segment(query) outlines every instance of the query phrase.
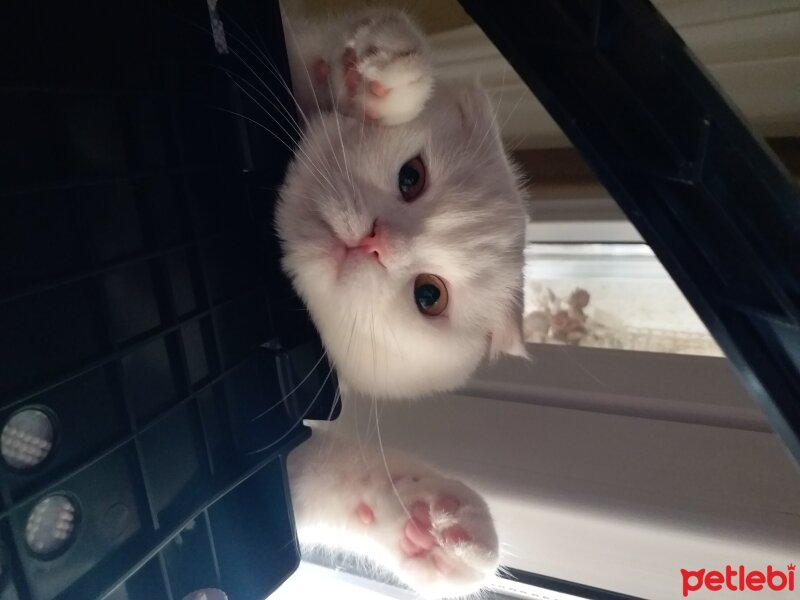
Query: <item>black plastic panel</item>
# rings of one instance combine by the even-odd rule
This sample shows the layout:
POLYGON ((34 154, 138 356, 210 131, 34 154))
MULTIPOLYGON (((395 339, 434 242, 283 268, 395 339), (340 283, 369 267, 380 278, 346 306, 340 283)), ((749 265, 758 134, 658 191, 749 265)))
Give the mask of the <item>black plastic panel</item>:
POLYGON ((724 97, 675 32, 648 0, 541 0, 503 3, 503 10, 481 0, 460 0, 558 123, 660 259, 738 371, 741 378, 799 465, 800 459, 800 193, 784 168, 724 97))
MULTIPOLYGON (((285 53, 277 1, 234 0, 224 3, 228 53, 219 53, 211 37, 208 6, 204 0, 85 2, 66 4, 32 0, 5 6, 0 33, 0 429, 19 411, 34 409, 48 416, 55 430, 48 458, 29 470, 0 460, 0 599, 41 600, 179 600, 195 589, 219 586, 234 600, 261 600, 295 568, 298 558, 285 473, 286 453, 308 436, 302 416, 330 416, 336 377, 329 374, 316 333, 278 266, 279 250, 272 229, 272 209, 293 140, 279 141, 230 110, 261 121, 269 119, 243 97, 227 71, 247 72, 238 57, 253 61, 255 44, 286 78, 285 53), (72 501, 74 534, 61 550, 44 555, 29 548, 25 532, 36 504, 54 494, 72 501), (312 368, 314 372, 300 388, 293 388, 312 368)), ((282 84, 268 68, 258 73, 279 102, 293 110, 282 84)))

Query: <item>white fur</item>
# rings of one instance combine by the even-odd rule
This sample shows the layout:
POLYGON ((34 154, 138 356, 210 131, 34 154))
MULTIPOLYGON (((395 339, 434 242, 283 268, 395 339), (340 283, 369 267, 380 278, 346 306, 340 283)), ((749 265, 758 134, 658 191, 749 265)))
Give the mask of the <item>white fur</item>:
MULTIPOLYGON (((516 175, 504 153, 487 96, 478 88, 433 91, 432 69, 423 38, 404 14, 389 10, 371 10, 321 24, 294 21, 285 23, 295 95, 306 116, 304 133, 281 190, 276 222, 284 253, 283 266, 309 310, 344 391, 385 399, 417 398, 461 386, 485 357, 506 353, 525 356, 522 340, 522 279, 525 218, 516 175), (449 305, 443 316, 431 318, 419 313, 412 294, 416 275, 435 274, 448 284, 449 305), (412 203, 404 201, 398 189, 398 172, 405 161, 420 155, 427 169, 427 189, 412 203), (346 253, 342 241, 352 246, 371 231, 376 218, 388 237, 381 264, 367 254, 346 253), (364 89, 346 89, 341 58, 348 48, 356 52, 364 89), (329 67, 329 79, 322 83, 309 74, 321 60, 329 67), (392 91, 383 98, 368 93, 368 81, 378 81, 392 91), (367 110, 379 123, 363 119, 367 110)), ((382 458, 374 449, 354 448, 316 433, 311 441, 290 456, 290 480, 301 541, 342 547, 373 558, 417 590, 432 598, 477 592, 498 565, 497 539, 488 509, 478 493, 411 458, 388 452, 388 472, 406 476, 393 487, 382 458), (433 534, 456 521, 470 533, 473 541, 454 545, 441 541, 430 553, 441 553, 455 569, 445 575, 435 568, 430 555, 409 560, 399 545, 408 516, 404 510, 418 500, 430 502, 444 494, 458 498, 462 505, 457 515, 433 515, 433 534), (365 526, 353 512, 364 501, 375 510, 376 522, 365 526)))

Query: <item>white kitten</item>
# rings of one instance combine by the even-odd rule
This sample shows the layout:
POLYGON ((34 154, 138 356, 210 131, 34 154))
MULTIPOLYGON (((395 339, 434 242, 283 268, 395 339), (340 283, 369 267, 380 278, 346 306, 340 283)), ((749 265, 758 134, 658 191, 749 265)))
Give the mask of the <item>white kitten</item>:
MULTIPOLYGON (((295 21, 285 24, 295 94, 307 119, 303 136, 282 188, 276 221, 284 252, 283 264, 316 325, 345 392, 387 399, 416 398, 462 385, 486 355, 525 354, 522 338, 522 274, 525 217, 516 177, 504 153, 488 99, 480 89, 432 91, 432 70, 423 38, 404 14, 393 10, 372 10, 322 24, 295 21)), ((477 591, 498 566, 498 543, 488 508, 477 493, 408 457, 388 452, 386 466, 381 455, 316 432, 311 441, 289 456, 290 480, 301 541, 332 544, 370 556, 417 590, 434 597, 460 595, 477 591), (318 452, 331 447, 323 459, 318 452)))
MULTIPOLYGON (((386 128, 328 111, 310 117, 295 160, 289 167, 277 212, 277 228, 283 243, 285 268, 307 306, 344 387, 383 398, 413 398, 462 385, 487 353, 524 354, 521 325, 523 248, 525 219, 516 178, 502 148, 490 105, 483 91, 475 88, 458 92, 440 91, 422 108, 431 86, 430 67, 423 50, 415 45, 420 37, 400 12, 371 12, 380 33, 393 26, 392 48, 406 48, 392 60, 392 51, 382 49, 380 37, 369 34, 369 19, 351 19, 353 31, 337 22, 330 33, 318 32, 334 55, 320 59, 308 51, 303 59, 311 71, 327 72, 333 93, 317 89, 317 98, 334 97, 350 113, 363 106, 376 121, 395 123, 417 113, 412 120, 386 128), (374 80, 362 78, 348 98, 344 79, 352 76, 342 61, 354 40, 364 38, 393 78, 384 81, 411 81, 379 97, 369 91, 374 80), (424 314, 414 293, 420 286, 434 286, 421 291, 440 295, 435 317, 424 314), (422 187, 413 197, 404 198, 399 187, 399 177, 418 177, 422 187), (403 79, 398 74, 403 64, 428 73, 403 79), (395 95, 411 103, 403 110, 391 102, 395 95), (399 42, 401 30, 408 33, 406 43, 399 42), (418 275, 435 276, 420 281, 418 275)), ((295 56, 293 81, 310 81, 295 56)), ((309 89, 299 93, 306 110, 316 102, 303 98, 309 89)), ((365 72, 375 65, 370 57, 363 60, 365 72)), ((290 49, 292 32, 302 31, 294 24, 288 32, 290 49)), ((298 33, 301 42, 316 37, 298 33)), ((361 69, 361 58, 355 57, 356 69, 361 69)))

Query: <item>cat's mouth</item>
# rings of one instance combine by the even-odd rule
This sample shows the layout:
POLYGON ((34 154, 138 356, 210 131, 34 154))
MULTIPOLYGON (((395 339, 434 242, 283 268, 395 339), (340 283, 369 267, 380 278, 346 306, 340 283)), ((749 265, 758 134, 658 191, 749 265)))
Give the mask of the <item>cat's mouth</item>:
POLYGON ((373 223, 371 231, 352 244, 345 244, 346 258, 363 255, 370 259, 374 259, 384 268, 386 268, 385 260, 387 255, 386 238, 385 227, 381 226, 376 219, 373 223))
POLYGON ((386 270, 386 265, 381 261, 381 257, 379 251, 373 250, 368 247, 360 246, 351 246, 336 238, 331 254, 336 266, 337 281, 340 281, 355 272, 363 272, 363 270, 377 267, 381 270, 386 270))
POLYGON ((325 226, 329 233, 331 242, 329 254, 336 266, 337 280, 341 278, 348 270, 364 268, 364 265, 376 265, 385 271, 387 267, 386 262, 387 250, 385 229, 376 220, 369 231, 356 240, 344 241, 331 226, 325 226))

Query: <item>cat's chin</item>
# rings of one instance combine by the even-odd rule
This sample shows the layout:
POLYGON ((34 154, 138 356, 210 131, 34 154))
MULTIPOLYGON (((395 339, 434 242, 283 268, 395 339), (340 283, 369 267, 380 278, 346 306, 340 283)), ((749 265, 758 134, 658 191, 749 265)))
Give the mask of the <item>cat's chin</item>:
MULTIPOLYGON (((353 357, 351 351, 343 355, 344 361, 336 361, 336 354, 329 352, 333 359, 340 382, 349 393, 389 401, 415 400, 454 390, 464 385, 483 357, 482 352, 465 349, 465 351, 437 358, 433 353, 421 352, 413 356, 406 356, 408 361, 393 356, 389 353, 376 357, 353 357)), ((362 343, 367 347, 371 345, 368 340, 362 343)))
POLYGON ((375 255, 355 250, 342 245, 342 247, 334 250, 330 256, 334 266, 336 274, 336 281, 339 285, 347 287, 364 283, 364 280, 373 276, 377 273, 386 270, 386 267, 381 263, 379 258, 375 255))

